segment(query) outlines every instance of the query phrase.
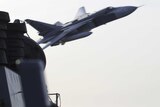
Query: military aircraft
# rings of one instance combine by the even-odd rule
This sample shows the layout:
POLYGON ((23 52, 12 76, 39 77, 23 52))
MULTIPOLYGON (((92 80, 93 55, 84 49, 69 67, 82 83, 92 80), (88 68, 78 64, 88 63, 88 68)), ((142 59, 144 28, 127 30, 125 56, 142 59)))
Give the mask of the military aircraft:
POLYGON ((49 24, 42 22, 29 19, 24 20, 33 27, 39 32, 39 35, 43 36, 43 39, 42 39, 36 42, 39 44, 44 44, 46 45, 42 48, 44 49, 48 47, 49 46, 55 46, 61 44, 63 45, 65 43, 74 40, 86 37, 92 34, 91 30, 94 28, 112 21, 126 16, 130 14, 135 11, 138 7, 132 6, 126 6, 122 7, 108 7, 92 14, 86 13, 86 12, 84 7, 81 7, 78 11, 76 16, 74 20, 63 24, 60 22, 59 21, 54 24, 49 24))

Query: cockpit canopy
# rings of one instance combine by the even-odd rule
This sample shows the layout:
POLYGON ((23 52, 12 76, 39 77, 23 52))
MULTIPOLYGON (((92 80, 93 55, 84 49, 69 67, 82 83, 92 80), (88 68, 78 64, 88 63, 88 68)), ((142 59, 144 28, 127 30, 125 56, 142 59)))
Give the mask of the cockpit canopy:
POLYGON ((106 8, 110 10, 113 9, 115 8, 111 6, 110 6, 106 8))
POLYGON ((110 6, 106 8, 105 11, 106 12, 108 13, 109 12, 113 10, 115 8, 111 6, 110 6))

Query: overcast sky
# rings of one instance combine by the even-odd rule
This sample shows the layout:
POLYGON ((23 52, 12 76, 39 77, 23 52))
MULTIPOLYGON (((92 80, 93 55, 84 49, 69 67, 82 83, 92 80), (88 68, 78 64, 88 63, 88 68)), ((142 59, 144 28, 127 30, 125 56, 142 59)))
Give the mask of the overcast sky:
MULTIPOLYGON (((86 7, 87 12, 91 13, 109 6, 137 5, 135 6, 144 5, 132 14, 124 18, 107 24, 93 30, 93 34, 86 38, 68 43, 62 46, 53 47, 45 50, 47 61, 47 66, 45 71, 49 92, 57 92, 61 93, 62 99, 62 107, 95 107, 99 106, 104 107, 160 107, 160 57, 160 0, 0 0, 0 11, 9 11, 12 22, 17 18, 23 20, 28 18, 54 24, 57 20, 63 23, 70 21, 74 18, 79 7, 84 6, 86 7)), ((36 40, 39 38, 36 31, 27 24, 29 35, 36 40)))

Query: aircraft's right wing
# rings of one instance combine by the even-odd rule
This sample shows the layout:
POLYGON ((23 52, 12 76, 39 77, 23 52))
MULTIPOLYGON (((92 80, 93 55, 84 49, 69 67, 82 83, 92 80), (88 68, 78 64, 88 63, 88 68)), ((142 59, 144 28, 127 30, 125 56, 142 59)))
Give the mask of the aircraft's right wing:
POLYGON ((70 32, 66 32, 66 31, 62 33, 55 38, 52 38, 54 39, 50 41, 42 48, 44 49, 51 45, 55 43, 61 39, 70 32))
POLYGON ((61 27, 61 26, 49 24, 42 22, 37 21, 33 20, 27 19, 25 21, 38 31, 39 31, 39 35, 45 36, 47 32, 48 33, 50 31, 56 31, 54 32, 58 31, 61 27))

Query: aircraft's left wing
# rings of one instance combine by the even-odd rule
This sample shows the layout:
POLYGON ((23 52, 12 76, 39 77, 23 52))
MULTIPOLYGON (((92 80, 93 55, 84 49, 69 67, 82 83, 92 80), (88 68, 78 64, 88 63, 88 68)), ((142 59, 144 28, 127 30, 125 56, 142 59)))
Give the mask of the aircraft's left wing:
POLYGON ((84 25, 84 24, 89 21, 91 20, 86 20, 86 21, 79 23, 70 27, 62 32, 61 34, 54 38, 46 44, 43 48, 44 49, 53 44, 60 40, 64 37, 69 33, 84 25))
POLYGON ((58 25, 60 25, 60 22, 58 22, 55 24, 54 25, 42 22, 29 19, 24 20, 39 32, 39 35, 43 36, 47 35, 45 34, 51 31, 55 31, 55 32, 61 28, 62 27, 58 25))

